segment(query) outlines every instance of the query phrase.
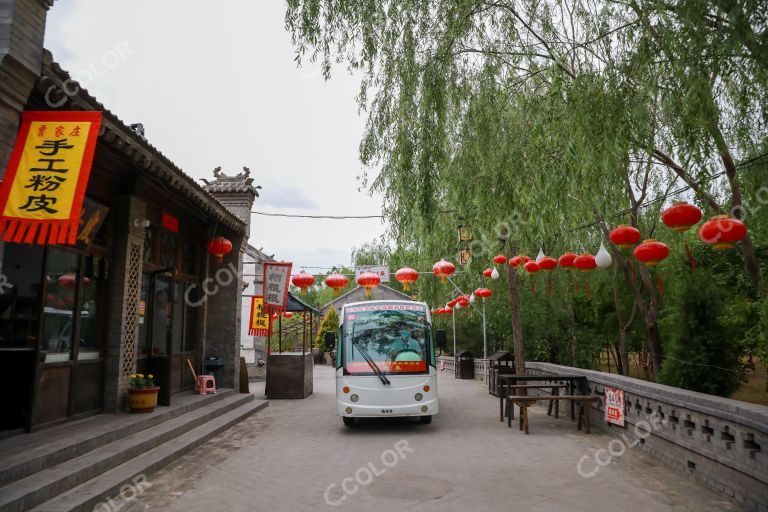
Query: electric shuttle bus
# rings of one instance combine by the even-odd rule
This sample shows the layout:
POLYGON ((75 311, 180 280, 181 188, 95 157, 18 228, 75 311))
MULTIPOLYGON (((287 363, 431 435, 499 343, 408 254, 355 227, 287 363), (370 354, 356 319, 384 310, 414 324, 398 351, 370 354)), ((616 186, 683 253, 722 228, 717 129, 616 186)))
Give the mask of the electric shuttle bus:
POLYGON ((344 424, 350 426, 357 417, 419 417, 422 423, 429 423, 438 410, 436 358, 431 332, 431 319, 427 304, 422 302, 390 300, 371 301, 344 304, 340 317, 340 333, 337 354, 336 383, 337 414, 342 417, 344 424))

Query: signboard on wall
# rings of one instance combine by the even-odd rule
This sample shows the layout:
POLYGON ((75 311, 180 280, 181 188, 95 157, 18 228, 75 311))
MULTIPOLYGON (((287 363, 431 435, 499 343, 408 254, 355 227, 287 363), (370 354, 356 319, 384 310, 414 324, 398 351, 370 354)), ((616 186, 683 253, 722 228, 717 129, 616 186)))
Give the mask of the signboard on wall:
POLYGON ((373 265, 369 266, 355 266, 355 279, 361 275, 362 273, 369 272, 373 273, 379 276, 381 283, 386 283, 390 282, 390 278, 389 267, 386 265, 373 265))
POLYGON ((291 275, 292 263, 286 262, 265 262, 263 265, 263 277, 264 275, 263 290, 264 308, 268 313, 283 312, 287 306, 290 279, 291 275))
POLYGON ((251 312, 249 326, 249 335, 254 336, 269 336, 271 333, 271 325, 270 316, 264 308, 264 301, 262 296, 254 296, 252 299, 251 312))
POLYGON ((624 427, 625 425, 625 399, 623 390, 606 387, 605 390, 605 422, 624 427))
POLYGON ((25 111, 13 151, 0 187, 0 233, 6 242, 75 245, 81 216, 81 210, 90 174, 98 134, 102 117, 101 112, 65 111, 25 111))

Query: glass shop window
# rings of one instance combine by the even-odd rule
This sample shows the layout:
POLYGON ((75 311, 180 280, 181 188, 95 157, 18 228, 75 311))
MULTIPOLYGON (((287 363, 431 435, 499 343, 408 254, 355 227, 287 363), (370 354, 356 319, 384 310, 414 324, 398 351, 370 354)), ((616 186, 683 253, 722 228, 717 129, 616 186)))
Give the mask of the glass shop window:
POLYGON ((176 266, 177 246, 177 236, 171 232, 163 230, 160 237, 160 264, 161 268, 173 268, 176 266))
POLYGON ((106 314, 106 305, 101 302, 107 285, 106 278, 106 258, 94 256, 87 256, 85 262, 85 268, 83 280, 83 291, 82 304, 80 310, 80 336, 78 352, 78 360, 96 359, 100 357, 102 326, 101 316, 106 314))
POLYGON ((197 348, 198 334, 198 312, 202 312, 202 306, 198 304, 202 293, 200 286, 188 284, 184 288, 188 290, 189 302, 184 298, 185 310, 185 317, 184 344, 184 351, 188 352, 193 351, 197 348))
POLYGON ((172 302, 172 294, 171 281, 170 277, 159 275, 155 277, 155 288, 154 292, 152 324, 151 323, 152 334, 151 345, 152 355, 167 355, 167 343, 171 328, 172 320, 171 316, 172 302))
POLYGON ((35 349, 37 344, 38 328, 42 284, 41 280, 44 249, 40 246, 5 243, 0 261, 0 348, 20 348, 35 349))
POLYGON ((141 284, 140 299, 138 307, 138 356, 144 356, 148 355, 148 346, 147 339, 148 335, 149 313, 148 309, 149 305, 150 278, 149 274, 143 273, 141 284))
POLYGON ((59 249, 51 248, 48 252, 45 269, 46 294, 44 300, 42 335, 42 342, 41 349, 45 355, 44 363, 69 361, 71 352, 71 345, 74 328, 75 301, 78 279, 80 257, 76 254, 59 249))

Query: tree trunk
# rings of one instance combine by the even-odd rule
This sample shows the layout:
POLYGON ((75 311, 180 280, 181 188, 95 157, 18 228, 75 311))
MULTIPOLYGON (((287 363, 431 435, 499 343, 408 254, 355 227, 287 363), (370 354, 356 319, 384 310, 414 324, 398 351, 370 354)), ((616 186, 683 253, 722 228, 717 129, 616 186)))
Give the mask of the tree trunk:
POLYGON ((629 376, 629 365, 627 341, 627 332, 633 322, 637 304, 633 304, 633 308, 630 317, 626 323, 622 321, 620 314, 620 301, 616 279, 618 271, 618 264, 614 269, 612 281, 613 287, 615 308, 616 312, 619 334, 619 338, 617 350, 617 366, 620 374, 629 376))
POLYGON ((525 375, 525 358, 520 315, 519 288, 516 268, 508 267, 508 284, 512 326, 516 373, 519 375, 525 375))
MULTIPOLYGON (((623 255, 613 244, 609 244, 609 248, 615 260, 623 271, 628 288, 632 291, 637 306, 643 316, 644 324, 646 329, 653 362, 653 369, 656 374, 660 371, 662 362, 661 338, 658 323, 658 296, 647 267, 640 265, 638 272, 642 285, 649 297, 647 305, 639 289, 635 284, 628 264, 623 255)), ((609 232, 604 220, 600 219, 600 225, 605 237, 609 239, 609 232)), ((633 220, 633 225, 637 222, 633 220)))

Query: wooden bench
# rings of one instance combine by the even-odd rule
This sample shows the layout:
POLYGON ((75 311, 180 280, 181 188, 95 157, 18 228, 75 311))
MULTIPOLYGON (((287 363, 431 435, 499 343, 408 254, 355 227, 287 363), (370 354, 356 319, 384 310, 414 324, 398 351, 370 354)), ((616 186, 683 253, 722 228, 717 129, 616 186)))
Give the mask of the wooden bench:
MULTIPOLYGON (((560 390, 569 388, 569 385, 563 384, 520 384, 516 385, 507 385, 507 392, 514 396, 514 390, 519 389, 537 389, 548 390, 552 396, 559 396, 560 390)), ((554 403, 555 418, 559 418, 559 401, 557 400, 549 402, 547 415, 551 416, 554 403)), ((514 420, 514 407, 511 406, 509 401, 507 401, 506 417, 510 417, 514 420)))
MULTIPOLYGON (((511 409, 513 403, 520 408, 520 430, 524 430, 526 435, 529 434, 528 417, 528 407, 541 400, 548 401, 570 400, 574 403, 577 403, 579 408, 577 430, 581 430, 583 423, 586 435, 590 433, 590 416, 591 404, 599 401, 601 397, 593 396, 563 395, 556 395, 554 396, 507 396, 508 405, 511 409)), ((512 418, 508 415, 508 427, 511 427, 512 418)))

